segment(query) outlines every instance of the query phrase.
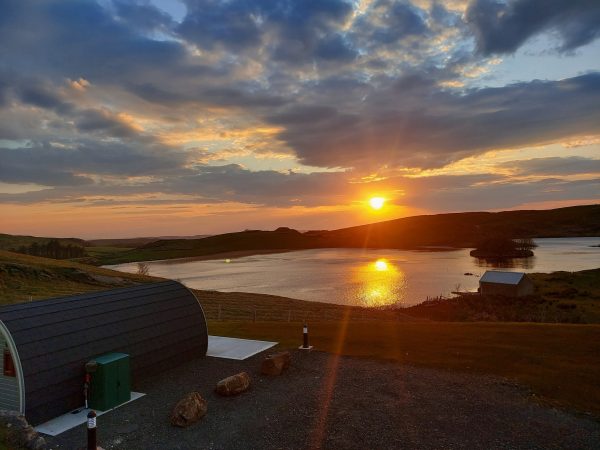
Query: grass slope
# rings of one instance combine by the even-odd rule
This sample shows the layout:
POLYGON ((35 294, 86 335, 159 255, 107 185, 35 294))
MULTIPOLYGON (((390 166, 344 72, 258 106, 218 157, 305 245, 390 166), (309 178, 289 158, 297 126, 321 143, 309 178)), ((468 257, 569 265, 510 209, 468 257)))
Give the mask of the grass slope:
POLYGON ((24 255, 0 250, 0 303, 5 304, 46 298, 98 290, 102 290, 139 283, 156 281, 156 278, 142 276, 134 274, 128 274, 63 260, 57 260, 24 255))
POLYGON ((115 264, 125 262, 202 256, 233 251, 250 251, 284 249, 293 250, 315 248, 400 248, 406 249, 433 246, 473 247, 482 237, 500 233, 514 238, 572 236, 600 236, 600 205, 588 205, 549 210, 458 213, 409 217, 385 222, 330 231, 311 231, 303 233, 283 227, 273 231, 248 230, 243 232, 222 234, 201 239, 174 239, 152 242, 130 251, 108 254, 99 259, 100 264, 115 264))
MULTIPOLYGON (((504 377, 530 388, 539 399, 554 406, 561 406, 591 413, 600 419, 600 325, 530 324, 502 323, 384 322, 341 321, 309 323, 311 343, 318 350, 345 355, 395 360, 404 363, 456 371, 483 373, 504 377)), ((302 342, 302 323, 260 322, 227 322, 209 321, 210 334, 276 341, 284 348, 297 348, 302 342)))
POLYGON ((600 323, 600 268, 575 272, 556 272, 548 274, 542 273, 529 274, 535 285, 535 295, 525 297, 513 298, 494 296, 467 296, 448 299, 427 301, 405 309, 404 312, 413 316, 445 321, 493 321, 516 322, 552 322, 575 323, 600 323))

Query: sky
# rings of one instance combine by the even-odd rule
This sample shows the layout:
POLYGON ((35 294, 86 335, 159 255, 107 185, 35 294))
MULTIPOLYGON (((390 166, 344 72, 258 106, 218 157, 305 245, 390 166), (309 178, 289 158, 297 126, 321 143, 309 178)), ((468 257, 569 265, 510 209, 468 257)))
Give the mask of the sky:
POLYGON ((413 215, 482 210, 541 209, 600 202, 600 1, 594 0, 101 0, 0 0, 0 233, 93 238, 208 234, 261 228, 332 229, 413 215), (371 196, 386 198, 384 207, 376 211, 368 206, 371 196))

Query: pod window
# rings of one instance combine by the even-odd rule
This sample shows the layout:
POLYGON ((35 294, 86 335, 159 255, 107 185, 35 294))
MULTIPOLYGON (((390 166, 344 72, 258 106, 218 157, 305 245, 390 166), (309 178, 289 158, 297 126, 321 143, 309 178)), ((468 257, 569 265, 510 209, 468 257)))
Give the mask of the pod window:
POLYGON ((15 377, 16 375, 15 367, 13 359, 9 349, 5 347, 4 351, 3 360, 3 375, 6 376, 15 377))

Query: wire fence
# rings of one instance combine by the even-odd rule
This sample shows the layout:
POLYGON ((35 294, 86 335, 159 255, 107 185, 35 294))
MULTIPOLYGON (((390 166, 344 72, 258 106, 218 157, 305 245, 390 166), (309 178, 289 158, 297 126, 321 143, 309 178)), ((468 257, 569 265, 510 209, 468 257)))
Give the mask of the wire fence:
POLYGON ((319 308, 276 308, 260 305, 241 306, 219 303, 215 304, 202 304, 207 320, 218 321, 229 321, 234 320, 258 322, 264 321, 293 322, 336 321, 343 319, 348 320, 396 320, 404 316, 401 312, 392 310, 380 310, 367 308, 338 306, 319 308))

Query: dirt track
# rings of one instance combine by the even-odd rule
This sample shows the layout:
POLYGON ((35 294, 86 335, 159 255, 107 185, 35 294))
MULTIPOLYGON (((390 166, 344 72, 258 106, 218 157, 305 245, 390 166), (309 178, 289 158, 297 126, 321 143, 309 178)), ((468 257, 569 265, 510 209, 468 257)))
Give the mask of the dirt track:
MULTIPOLYGON (((196 360, 138 384, 135 389, 149 395, 98 418, 99 444, 106 449, 306 449, 311 448, 344 449, 542 449, 554 448, 585 449, 600 448, 600 423, 538 405, 526 390, 498 378, 462 374, 400 365, 396 363, 348 357, 339 357, 319 352, 306 353, 294 352, 292 367, 282 377, 272 378, 259 376, 260 354, 243 362, 210 358, 196 360), (209 400, 209 413, 203 420, 187 429, 172 428, 168 423, 169 410, 180 397, 195 389, 209 400), (251 390, 235 398, 221 398, 212 393, 217 380, 242 370, 249 371, 253 381, 251 390)), ((85 445, 85 429, 83 425, 49 441, 57 448, 74 449, 85 445)))

